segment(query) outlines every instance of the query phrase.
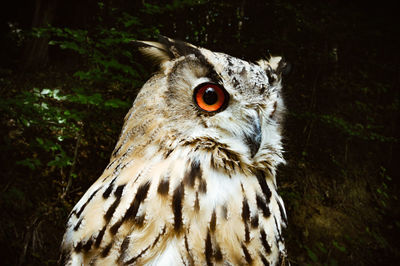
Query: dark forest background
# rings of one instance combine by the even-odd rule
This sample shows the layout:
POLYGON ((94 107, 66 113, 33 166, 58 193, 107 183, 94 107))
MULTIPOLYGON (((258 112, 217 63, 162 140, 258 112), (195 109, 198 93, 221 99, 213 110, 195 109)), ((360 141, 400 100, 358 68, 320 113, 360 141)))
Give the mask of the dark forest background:
POLYGON ((85 0, 16 0, 2 3, 0 14, 0 139, 1 143, 0 200, 0 257, 3 265, 56 265, 59 247, 68 213, 80 197, 102 172, 116 143, 123 120, 139 89, 156 68, 145 62, 129 41, 136 39, 155 40, 161 34, 249 60, 256 60, 269 55, 283 55, 292 65, 292 70, 285 80, 284 94, 288 110, 284 135, 287 164, 278 170, 278 184, 287 208, 289 223, 285 234, 290 262, 295 265, 396 265, 400 259, 399 158, 399 111, 400 57, 399 24, 396 7, 384 1, 371 5, 364 1, 258 1, 244 0, 228 1, 180 0, 171 1, 85 0))

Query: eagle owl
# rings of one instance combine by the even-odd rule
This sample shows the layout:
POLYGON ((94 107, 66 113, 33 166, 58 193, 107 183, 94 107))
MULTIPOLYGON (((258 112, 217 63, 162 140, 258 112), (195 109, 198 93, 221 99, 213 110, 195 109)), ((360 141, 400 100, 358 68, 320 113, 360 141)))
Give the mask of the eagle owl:
POLYGON ((281 139, 281 126, 284 107, 281 95, 281 75, 286 65, 279 56, 252 63, 221 53, 215 52, 161 36, 160 42, 136 41, 140 51, 160 63, 160 71, 144 84, 127 116, 119 138, 108 165, 101 176, 88 190, 73 209, 68 219, 67 228, 62 244, 61 261, 66 265, 278 265, 286 259, 282 230, 286 223, 286 216, 282 199, 277 193, 275 174, 277 165, 283 162, 281 139))

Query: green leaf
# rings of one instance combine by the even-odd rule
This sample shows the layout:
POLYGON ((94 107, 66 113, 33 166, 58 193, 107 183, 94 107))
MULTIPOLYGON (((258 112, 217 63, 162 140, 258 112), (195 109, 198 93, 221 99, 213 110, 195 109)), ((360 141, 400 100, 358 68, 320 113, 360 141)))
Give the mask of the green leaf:
POLYGON ((37 167, 41 165, 41 163, 39 159, 37 158, 29 158, 19 161, 16 162, 17 165, 21 165, 29 167, 31 170, 35 170, 37 167))
POLYGON ((30 121, 24 118, 21 118, 21 120, 22 124, 26 127, 30 127, 31 123, 30 121))
POLYGON ((307 253, 309 257, 313 262, 317 262, 318 261, 318 257, 317 256, 312 250, 305 246, 307 253))
POLYGON ((90 104, 97 105, 101 103, 103 101, 102 96, 100 93, 96 93, 90 96, 87 96, 88 103, 90 104))
POLYGON ((342 252, 346 252, 346 250, 345 246, 340 245, 337 241, 333 240, 332 243, 336 248, 342 252))
POLYGON ((318 244, 317 242, 317 246, 320 251, 325 254, 329 253, 328 252, 326 248, 324 247, 323 243, 319 242, 318 244))
POLYGON ((334 259, 330 259, 329 261, 329 265, 332 266, 338 266, 339 265, 337 261, 334 259))
POLYGON ((36 141, 37 141, 39 145, 44 145, 44 143, 43 139, 42 139, 38 137, 36 137, 36 141))
POLYGON ((55 166, 59 168, 61 168, 72 165, 72 158, 70 158, 63 150, 61 153, 57 154, 53 160, 47 163, 48 166, 55 166))
POLYGON ((40 94, 45 95, 49 94, 51 91, 50 89, 43 89, 40 93, 40 94))
POLYGON ((49 109, 49 107, 47 103, 43 102, 42 104, 41 102, 41 108, 47 110, 49 109))
POLYGON ((104 103, 105 107, 120 108, 125 108, 129 107, 129 104, 128 103, 123 101, 119 99, 111 99, 109 100, 108 100, 104 103))

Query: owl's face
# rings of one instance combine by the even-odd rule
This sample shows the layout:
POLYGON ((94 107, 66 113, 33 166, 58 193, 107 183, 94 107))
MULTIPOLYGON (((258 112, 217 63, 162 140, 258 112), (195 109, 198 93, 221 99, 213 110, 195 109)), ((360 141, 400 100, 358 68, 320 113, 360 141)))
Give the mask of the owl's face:
MULTIPOLYGON (((139 140, 141 134, 152 135, 155 142, 164 145, 174 146, 180 141, 194 139, 199 137, 211 139, 246 157, 251 161, 265 159, 265 153, 271 154, 271 148, 280 143, 280 126, 281 118, 284 107, 280 94, 281 86, 281 73, 285 66, 280 58, 272 58, 268 61, 260 60, 255 64, 221 53, 214 52, 185 43, 164 39, 164 43, 140 42, 142 52, 157 60, 161 61, 161 72, 143 87, 134 106, 136 115, 142 118, 146 116, 149 111, 157 113, 159 119, 150 118, 147 123, 147 128, 143 130, 143 124, 139 125, 142 130, 137 130, 133 133, 139 140), (158 134, 162 130, 164 134, 158 134)), ((270 164, 274 165, 282 161, 278 155, 270 164)))

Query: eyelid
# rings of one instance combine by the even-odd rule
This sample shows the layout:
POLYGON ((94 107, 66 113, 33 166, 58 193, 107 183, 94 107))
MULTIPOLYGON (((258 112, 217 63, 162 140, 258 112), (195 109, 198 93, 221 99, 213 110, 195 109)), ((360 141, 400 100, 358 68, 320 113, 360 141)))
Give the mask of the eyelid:
POLYGON ((192 87, 192 91, 193 91, 200 85, 204 83, 212 83, 216 84, 215 83, 211 81, 208 77, 200 77, 202 78, 198 78, 193 84, 192 87))

